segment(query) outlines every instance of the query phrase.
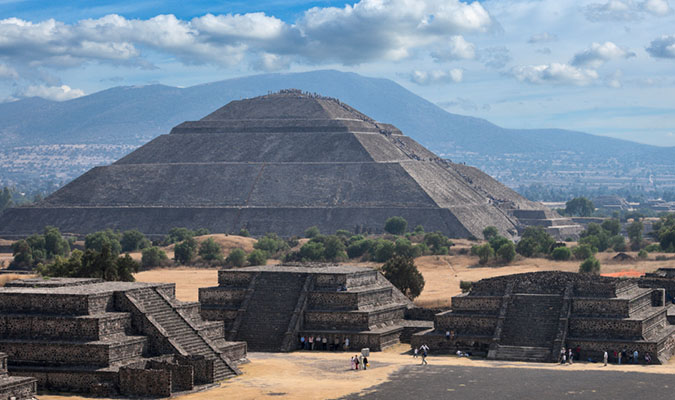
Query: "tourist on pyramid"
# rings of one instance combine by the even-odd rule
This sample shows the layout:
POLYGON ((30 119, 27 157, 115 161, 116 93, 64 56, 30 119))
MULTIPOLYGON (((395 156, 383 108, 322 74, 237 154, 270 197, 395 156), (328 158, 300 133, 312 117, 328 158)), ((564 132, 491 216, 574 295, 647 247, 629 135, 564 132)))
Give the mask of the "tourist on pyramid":
POLYGON ((606 351, 604 351, 603 358, 604 366, 607 366, 608 358, 608 352, 606 351))
POLYGON ((314 350, 314 338, 313 336, 309 336, 309 340, 308 338, 309 344, 309 350, 314 350))
POLYGON ((565 357, 566 351, 565 347, 562 347, 561 349, 559 362, 564 363, 564 359, 565 357))
POLYGON ((568 351, 568 362, 570 365, 573 364, 573 350, 570 348, 568 351))
POLYGON ((638 364, 639 362, 639 355, 637 350, 635 350, 633 354, 633 362, 634 364, 638 364))

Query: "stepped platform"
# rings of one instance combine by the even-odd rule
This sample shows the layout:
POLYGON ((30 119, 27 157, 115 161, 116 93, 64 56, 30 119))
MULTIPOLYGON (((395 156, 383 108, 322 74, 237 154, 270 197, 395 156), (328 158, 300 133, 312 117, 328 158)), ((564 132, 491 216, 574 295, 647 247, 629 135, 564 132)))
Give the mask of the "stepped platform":
POLYGON ((640 287, 638 280, 602 277, 591 275, 551 271, 510 275, 482 280, 473 284, 471 291, 452 298, 452 310, 436 314, 433 328, 413 335, 410 343, 415 348, 427 343, 432 352, 453 353, 458 350, 467 351, 493 359, 521 361, 557 362, 562 347, 580 349, 580 358, 601 359, 604 351, 637 350, 641 356, 649 352, 655 362, 666 362, 675 352, 675 328, 668 316, 671 311, 665 300, 665 289, 640 287))
POLYGON ((237 364, 246 361, 246 345, 225 340, 223 324, 205 321, 200 316, 198 303, 182 303, 175 298, 175 286, 171 284, 120 282, 104 282, 94 279, 61 279, 32 279, 13 281, 0 289, 0 350, 9 356, 8 371, 15 376, 33 376, 38 386, 44 390, 85 393, 98 396, 167 397, 173 393, 211 384, 239 374, 237 364))
POLYGON ((37 379, 31 377, 13 376, 9 376, 7 368, 8 362, 8 355, 5 353, 0 353, 0 399, 7 400, 13 399, 18 400, 31 400, 35 399, 37 388, 37 379))
MULTIPOLYGON (((373 352, 397 343, 406 328, 403 323, 406 309, 412 306, 411 302, 385 279, 379 272, 369 268, 326 264, 286 264, 280 265, 219 270, 219 286, 199 289, 202 317, 207 320, 223 321, 227 337, 231 340, 247 341, 248 349, 258 351, 290 351, 300 348, 300 337, 326 337, 329 344, 333 345, 337 339, 341 344, 348 338, 352 348, 369 347, 373 352)), ((406 330, 411 331, 420 330, 412 325, 406 330)))

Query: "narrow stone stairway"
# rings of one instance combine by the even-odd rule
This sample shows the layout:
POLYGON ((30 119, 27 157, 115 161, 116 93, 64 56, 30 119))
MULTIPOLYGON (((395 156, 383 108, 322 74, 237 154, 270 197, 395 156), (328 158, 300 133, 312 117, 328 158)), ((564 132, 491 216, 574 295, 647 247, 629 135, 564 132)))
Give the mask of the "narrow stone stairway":
POLYGON ((247 312, 242 321, 238 331, 236 339, 242 341, 246 341, 249 350, 258 351, 281 351, 284 336, 288 329, 305 280, 305 274, 275 273, 263 273, 257 279, 254 292, 248 305, 248 311, 255 310, 255 312, 247 312))
POLYGON ((238 370, 233 366, 228 363, 217 349, 213 348, 207 341, 202 338, 174 308, 163 296, 159 294, 155 288, 147 288, 128 293, 143 306, 147 315, 152 316, 155 321, 170 335, 169 337, 177 342, 189 355, 200 355, 210 360, 214 360, 214 381, 219 381, 234 376, 238 374, 238 370))

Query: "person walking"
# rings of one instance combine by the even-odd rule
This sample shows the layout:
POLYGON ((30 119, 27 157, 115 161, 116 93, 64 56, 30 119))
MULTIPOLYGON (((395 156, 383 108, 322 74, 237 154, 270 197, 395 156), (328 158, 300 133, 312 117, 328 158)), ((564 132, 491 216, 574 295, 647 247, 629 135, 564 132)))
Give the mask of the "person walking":
POLYGON ((638 364, 639 362, 639 355, 637 350, 635 350, 633 354, 633 362, 634 364, 638 364))
POLYGON ((324 351, 326 351, 328 348, 328 340, 326 336, 323 336, 322 341, 322 346, 324 351))
POLYGON ((607 366, 608 360, 608 352, 606 351, 604 351, 603 358, 604 366, 607 366))
POLYGON ((351 366, 351 370, 355 370, 356 368, 356 363, 355 358, 353 355, 350 360, 351 366))
POLYGON ((571 366, 573 363, 573 352, 572 348, 569 348, 568 353, 568 362, 571 366))
POLYGON ((419 352, 418 348, 414 348, 413 353, 413 358, 416 359, 418 358, 418 350, 419 352))
POLYGON ((621 365, 622 360, 622 356, 623 352, 619 352, 618 355, 618 365, 621 365))
POLYGON ((366 370, 369 366, 368 359, 365 355, 363 360, 364 366, 364 370, 366 370))
POLYGON ((301 336, 300 341, 300 345, 302 350, 305 350, 306 348, 306 343, 305 343, 306 341, 305 336, 301 336))
POLYGON ((358 357, 358 361, 359 367, 361 370, 365 369, 364 366, 365 368, 364 362, 364 358, 362 354, 359 354, 358 357))
POLYGON ((427 345, 425 344, 423 344, 420 349, 421 349, 422 353, 422 365, 428 365, 428 363, 426 359, 428 355, 428 351, 429 349, 427 345))
POLYGON ((566 351, 565 347, 562 347, 561 349, 559 362, 562 364, 564 364, 565 354, 566 356, 566 351))
POLYGON ((308 343, 309 341, 309 350, 314 350, 314 338, 313 336, 309 336, 308 343))

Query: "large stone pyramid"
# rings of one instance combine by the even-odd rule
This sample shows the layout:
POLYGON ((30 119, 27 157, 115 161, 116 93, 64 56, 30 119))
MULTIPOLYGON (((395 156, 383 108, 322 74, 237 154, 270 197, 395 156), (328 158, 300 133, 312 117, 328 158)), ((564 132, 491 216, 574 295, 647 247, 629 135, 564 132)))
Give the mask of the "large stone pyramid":
POLYGON ((323 233, 344 229, 356 232, 379 232, 389 216, 403 216, 412 227, 421 224, 427 231, 438 230, 454 237, 480 236, 483 228, 492 224, 505 234, 516 235, 522 223, 517 216, 542 225, 560 225, 542 205, 529 201, 475 168, 443 160, 391 125, 379 123, 337 100, 286 89, 274 94, 232 102, 197 121, 184 122, 111 165, 92 169, 33 207, 11 209, 0 217, 0 236, 17 236, 41 231, 45 225, 57 226, 64 232, 81 234, 107 228, 124 230, 135 228, 147 234, 164 234, 173 227, 207 228, 213 232, 236 232, 245 227, 254 235, 275 232, 284 235, 301 235, 307 227, 317 225, 323 233))

